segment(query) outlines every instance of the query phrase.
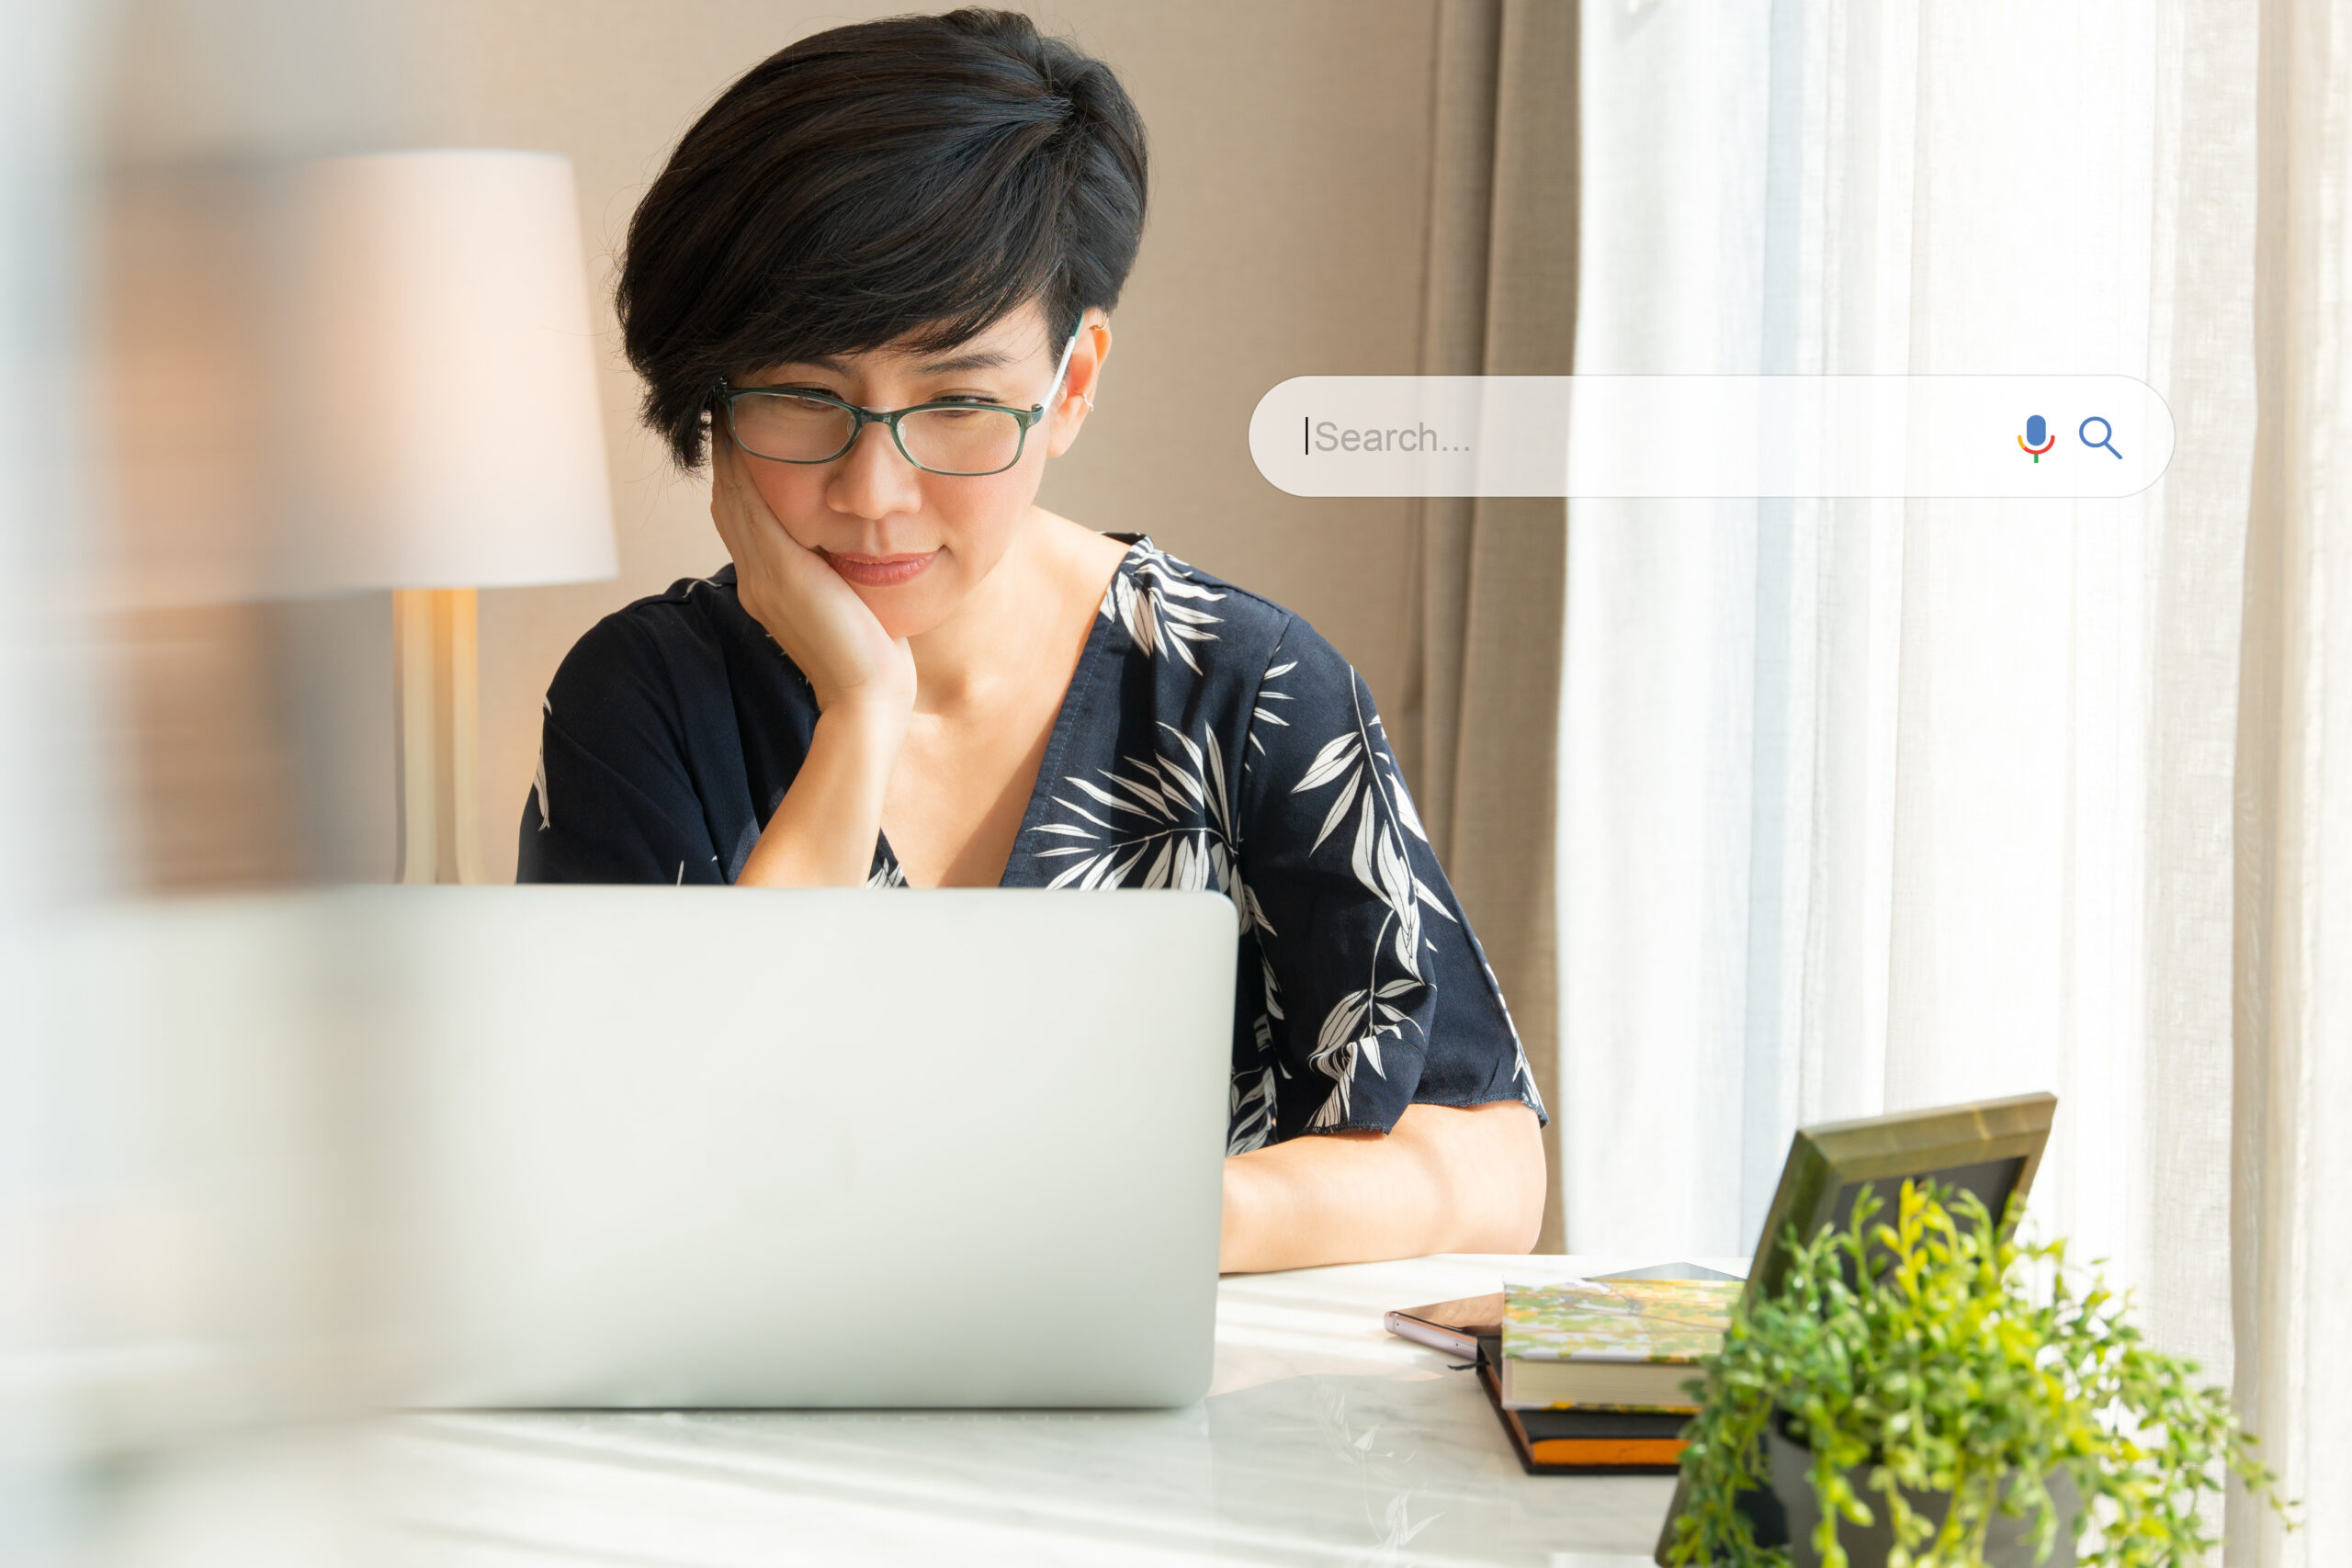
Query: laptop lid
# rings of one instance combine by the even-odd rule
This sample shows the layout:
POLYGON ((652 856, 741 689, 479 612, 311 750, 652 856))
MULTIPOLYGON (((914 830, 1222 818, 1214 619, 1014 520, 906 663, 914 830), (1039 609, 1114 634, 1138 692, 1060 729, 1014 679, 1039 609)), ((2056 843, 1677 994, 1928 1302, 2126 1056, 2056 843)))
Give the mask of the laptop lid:
POLYGON ((1214 893, 526 887, 371 889, 355 894, 356 994, 373 1049, 409 1402, 465 1406, 1102 1406, 1183 1404, 1204 1393, 1211 1369, 1237 934, 1231 904, 1214 893))

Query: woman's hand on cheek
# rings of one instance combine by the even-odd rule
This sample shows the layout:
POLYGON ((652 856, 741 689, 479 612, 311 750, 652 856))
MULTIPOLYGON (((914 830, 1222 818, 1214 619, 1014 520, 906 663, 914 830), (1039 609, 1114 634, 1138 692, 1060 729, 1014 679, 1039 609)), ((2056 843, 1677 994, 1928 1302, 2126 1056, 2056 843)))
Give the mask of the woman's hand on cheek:
POLYGON ((915 669, 907 639, 891 637, 855 592, 820 555, 793 539, 765 502, 745 468, 746 459, 721 433, 715 433, 712 447, 712 517, 737 570, 738 595, 745 607, 809 679, 821 712, 858 707, 901 722, 911 711, 915 694, 915 669))

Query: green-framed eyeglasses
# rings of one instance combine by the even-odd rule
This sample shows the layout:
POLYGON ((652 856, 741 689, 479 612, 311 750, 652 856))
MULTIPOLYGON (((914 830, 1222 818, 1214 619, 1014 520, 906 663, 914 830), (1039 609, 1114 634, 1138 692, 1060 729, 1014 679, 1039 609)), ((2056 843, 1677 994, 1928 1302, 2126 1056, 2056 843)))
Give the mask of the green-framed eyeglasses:
POLYGON ((1078 334, 1072 333, 1045 399, 1027 410, 967 400, 934 400, 889 411, 868 410, 814 389, 740 388, 722 382, 713 394, 723 406, 729 434, 741 450, 766 460, 806 465, 830 463, 847 454, 867 424, 886 424, 899 453, 920 470, 950 477, 981 477, 1011 469, 1021 458, 1028 432, 1043 418, 1063 381, 1078 334))

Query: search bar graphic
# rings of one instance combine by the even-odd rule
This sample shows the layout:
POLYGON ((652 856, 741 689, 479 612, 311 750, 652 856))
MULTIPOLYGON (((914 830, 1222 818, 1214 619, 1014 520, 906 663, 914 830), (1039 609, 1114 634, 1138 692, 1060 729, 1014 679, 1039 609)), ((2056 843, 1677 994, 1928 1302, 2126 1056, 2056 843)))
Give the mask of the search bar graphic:
POLYGON ((2129 376, 1574 377, 1299 377, 1280 383, 1262 397, 1250 420, 1250 450, 1262 475, 1280 489, 1302 496, 1523 496, 1599 498, 1971 498, 2083 500, 2129 497, 2154 483, 2167 467, 2177 437, 2169 410, 2153 388, 2129 376))

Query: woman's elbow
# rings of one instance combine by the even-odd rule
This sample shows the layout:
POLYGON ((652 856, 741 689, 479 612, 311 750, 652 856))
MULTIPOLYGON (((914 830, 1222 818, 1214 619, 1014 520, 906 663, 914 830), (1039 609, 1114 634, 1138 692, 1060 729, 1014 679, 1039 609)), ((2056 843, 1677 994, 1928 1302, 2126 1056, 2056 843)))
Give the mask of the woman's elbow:
POLYGON ((1491 1241, 1476 1250, 1518 1254, 1532 1251, 1540 1235, 1549 1182, 1539 1119, 1533 1110, 1511 1101, 1497 1108, 1497 1120, 1501 1123, 1495 1141, 1498 1147, 1492 1160, 1491 1241))
POLYGON ((1447 1234, 1436 1250, 1521 1254, 1532 1249, 1540 1234, 1548 1181, 1539 1122, 1532 1109, 1518 1101, 1501 1101, 1463 1109, 1416 1107, 1413 1112, 1427 1112, 1427 1130, 1442 1142, 1442 1204, 1447 1234))

